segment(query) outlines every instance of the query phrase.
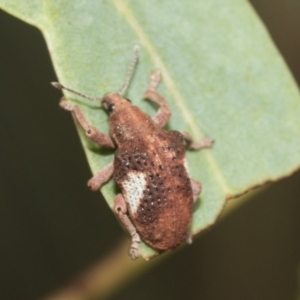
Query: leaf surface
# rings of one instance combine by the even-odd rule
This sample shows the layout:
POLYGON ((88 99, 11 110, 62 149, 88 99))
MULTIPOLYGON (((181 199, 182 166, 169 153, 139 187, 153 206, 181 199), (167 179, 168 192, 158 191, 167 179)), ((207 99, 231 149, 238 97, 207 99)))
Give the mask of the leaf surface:
MULTIPOLYGON (((156 109, 147 102, 142 100, 142 94, 147 85, 148 75, 152 69, 161 69, 164 78, 158 90, 169 100, 173 114, 167 128, 190 132, 196 140, 206 135, 216 139, 213 149, 187 153, 191 176, 202 182, 203 188, 200 199, 195 206, 191 230, 194 234, 206 228, 214 222, 228 199, 243 193, 251 188, 288 175, 298 168, 300 163, 300 103, 299 92, 289 71, 259 19, 246 1, 227 0, 225 6, 222 0, 200 1, 189 0, 183 1, 139 1, 129 0, 97 1, 67 0, 37 1, 0 0, 0 6, 7 11, 40 28, 44 35, 60 82, 86 94, 100 97, 106 92, 118 90, 123 82, 126 70, 132 54, 133 45, 140 44, 141 50, 138 66, 126 96, 152 116, 156 109)), ((113 152, 102 149, 85 138, 83 131, 79 131, 93 174, 113 160, 113 152)), ((96 104, 67 93, 67 97, 81 105, 90 123, 108 133, 107 114, 96 104)), ((112 181, 101 189, 111 208, 117 189, 112 181)), ((142 254, 146 259, 154 255, 154 250, 143 244, 142 254)))

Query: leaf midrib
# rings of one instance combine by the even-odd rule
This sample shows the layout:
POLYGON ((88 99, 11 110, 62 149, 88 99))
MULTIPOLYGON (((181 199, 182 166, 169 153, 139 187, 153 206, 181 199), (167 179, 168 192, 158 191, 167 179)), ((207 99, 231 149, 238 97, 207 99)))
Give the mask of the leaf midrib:
MULTIPOLYGON (((180 108, 183 114, 183 117, 187 123, 189 125, 194 136, 198 138, 203 137, 203 134, 196 124, 195 119, 186 106, 182 96, 176 86, 175 82, 169 72, 161 57, 160 57, 153 44, 138 22, 130 8, 125 4, 123 0, 114 0, 113 2, 117 10, 123 15, 125 19, 136 34, 139 38, 141 43, 145 48, 148 52, 154 63, 161 71, 164 78, 164 82, 172 95, 175 101, 180 108)), ((222 190, 225 195, 231 194, 232 190, 228 184, 215 157, 212 153, 212 151, 204 151, 206 157, 210 168, 215 178, 222 190)))

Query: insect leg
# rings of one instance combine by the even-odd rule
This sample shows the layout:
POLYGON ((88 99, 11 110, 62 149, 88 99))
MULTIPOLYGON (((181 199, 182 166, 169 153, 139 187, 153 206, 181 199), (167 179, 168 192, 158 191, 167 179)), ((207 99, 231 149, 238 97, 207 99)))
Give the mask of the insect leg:
POLYGON ((205 148, 211 148, 213 143, 214 143, 214 139, 213 139, 209 137, 205 137, 203 138, 199 141, 195 142, 189 133, 186 132, 182 132, 182 133, 187 144, 187 148, 195 150, 199 150, 205 148))
POLYGON ((79 106, 75 105, 71 102, 67 100, 63 97, 61 100, 59 105, 64 109, 73 112, 77 120, 82 127, 84 129, 87 136, 88 137, 96 143, 104 147, 111 148, 115 148, 115 147, 110 137, 106 134, 100 131, 96 128, 95 127, 90 125, 86 119, 82 111, 79 106))
MULTIPOLYGON (((195 203, 199 197, 200 194, 202 189, 202 186, 200 182, 193 179, 190 179, 192 188, 193 196, 193 202, 195 203)), ((186 243, 191 244, 192 244, 193 240, 192 237, 192 233, 188 232, 187 233, 186 243)))
POLYGON ((171 116, 171 111, 168 103, 163 96, 160 95, 156 90, 157 87, 161 79, 161 75, 160 71, 152 71, 149 77, 149 83, 148 87, 144 93, 144 98, 148 99, 160 105, 160 106, 156 114, 152 119, 156 123, 161 127, 163 127, 171 116))
POLYGON ((139 254, 139 244, 141 240, 139 235, 136 230, 136 229, 129 218, 127 214, 127 205, 125 200, 122 194, 120 193, 115 197, 114 202, 114 210, 118 216, 120 220, 131 236, 132 242, 129 251, 130 256, 134 259, 138 258, 139 254))
POLYGON ((200 194, 202 189, 202 186, 200 182, 193 179, 190 179, 193 193, 193 199, 194 203, 196 202, 199 197, 200 194))
POLYGON ((113 163, 110 163, 104 167, 99 171, 88 181, 88 185, 93 191, 97 191, 100 187, 112 177, 113 171, 114 170, 113 163))

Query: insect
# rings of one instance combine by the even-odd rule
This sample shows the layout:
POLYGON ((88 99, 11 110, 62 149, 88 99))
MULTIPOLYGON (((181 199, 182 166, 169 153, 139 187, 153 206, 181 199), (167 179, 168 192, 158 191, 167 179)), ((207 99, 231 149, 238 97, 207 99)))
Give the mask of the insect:
POLYGON ((206 137, 198 142, 194 142, 189 134, 173 130, 169 131, 162 129, 172 114, 167 101, 156 90, 161 78, 161 74, 158 70, 151 73, 149 79, 149 84, 144 94, 144 98, 152 101, 159 105, 157 112, 152 118, 128 100, 122 96, 128 87, 138 59, 139 46, 134 46, 134 54, 126 75, 124 83, 119 91, 105 94, 102 98, 90 97, 75 91, 57 82, 51 83, 55 88, 66 90, 88 99, 99 101, 109 114, 109 121, 110 135, 106 134, 89 124, 79 106, 62 97, 60 107, 72 112, 90 139, 103 147, 116 148, 113 161, 95 174, 88 182, 88 186, 95 191, 112 177, 120 188, 120 193, 114 198, 114 210, 120 220, 131 236, 131 244, 129 252, 133 260, 139 256, 139 244, 142 240, 159 251, 165 251, 175 248, 185 241, 191 241, 189 231, 192 215, 193 204, 198 198, 202 188, 200 182, 190 178, 185 155, 185 142, 187 148, 195 150, 212 147, 213 139, 206 137))

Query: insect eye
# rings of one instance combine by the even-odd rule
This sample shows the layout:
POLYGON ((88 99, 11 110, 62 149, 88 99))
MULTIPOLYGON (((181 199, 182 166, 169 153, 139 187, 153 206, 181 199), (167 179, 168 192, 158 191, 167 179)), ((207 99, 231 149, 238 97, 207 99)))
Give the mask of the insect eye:
POLYGON ((114 104, 110 104, 107 106, 107 110, 110 114, 114 109, 115 108, 114 104))

